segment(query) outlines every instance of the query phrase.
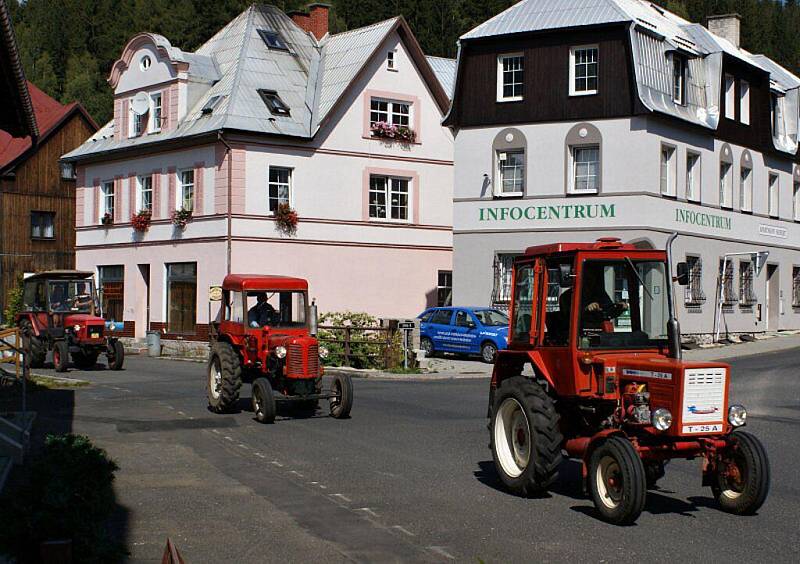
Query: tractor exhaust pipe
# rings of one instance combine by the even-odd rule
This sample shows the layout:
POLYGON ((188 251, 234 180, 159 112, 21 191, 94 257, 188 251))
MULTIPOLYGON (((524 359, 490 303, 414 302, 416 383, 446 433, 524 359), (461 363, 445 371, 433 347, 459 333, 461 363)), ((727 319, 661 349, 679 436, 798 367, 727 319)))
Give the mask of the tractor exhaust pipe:
POLYGON ((311 336, 316 337, 318 333, 318 310, 314 299, 312 303, 309 309, 309 332, 311 336))
POLYGON ((667 324, 668 352, 668 357, 681 361, 682 355, 680 327, 677 319, 672 272, 673 265, 672 254, 672 245, 674 241, 678 236, 677 232, 673 232, 669 237, 666 244, 667 266, 668 290, 667 296, 668 302, 669 318, 667 324))

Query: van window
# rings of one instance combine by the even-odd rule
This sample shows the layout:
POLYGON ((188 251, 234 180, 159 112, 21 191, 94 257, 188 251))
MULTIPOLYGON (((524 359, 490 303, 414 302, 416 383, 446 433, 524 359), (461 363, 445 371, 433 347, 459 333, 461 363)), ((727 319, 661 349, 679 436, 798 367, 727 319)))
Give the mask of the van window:
POLYGON ((452 314, 452 310, 437 310, 434 314, 431 319, 431 323, 446 325, 449 325, 451 320, 452 314))

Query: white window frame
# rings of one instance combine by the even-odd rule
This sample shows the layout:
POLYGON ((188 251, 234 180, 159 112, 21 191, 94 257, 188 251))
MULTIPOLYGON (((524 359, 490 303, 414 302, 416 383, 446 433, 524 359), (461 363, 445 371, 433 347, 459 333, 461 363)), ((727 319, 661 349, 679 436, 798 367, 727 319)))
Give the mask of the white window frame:
POLYGON ((753 212, 753 168, 741 166, 740 169, 740 177, 739 181, 740 185, 740 209, 744 212, 753 212), (744 176, 746 170, 748 172, 747 177, 744 176))
POLYGON ((725 161, 720 161, 719 166, 719 207, 727 209, 732 209, 733 205, 733 191, 732 180, 733 164, 725 161))
POLYGON ((133 138, 138 137, 144 134, 147 127, 147 114, 136 114, 133 110, 132 105, 133 97, 129 101, 129 118, 128 137, 133 138))
POLYGON ((294 195, 293 184, 294 169, 292 167, 273 165, 268 166, 267 183, 267 210, 270 215, 274 215, 278 205, 286 203, 292 208, 294 204, 293 199, 294 195), (276 182, 271 181, 273 169, 277 172, 287 172, 287 182, 276 181, 276 182), (275 210, 271 209, 272 195, 272 190, 273 186, 278 190, 278 194, 275 199, 276 203, 275 210), (287 197, 285 202, 280 198, 280 188, 285 186, 287 189, 287 197))
POLYGON ((702 155, 697 152, 687 150, 686 159, 686 184, 685 189, 687 201, 700 202, 702 195, 702 155), (690 166, 690 161, 693 159, 694 164, 690 166))
POLYGON ((750 125, 750 86, 748 81, 740 80, 739 102, 740 112, 740 122, 746 125, 750 125))
POLYGON ((686 59, 677 53, 673 53, 671 57, 672 61, 672 96, 673 102, 679 105, 686 105, 687 90, 686 85, 686 75, 687 63, 686 59), (676 66, 679 66, 679 72, 676 72, 676 66))
MULTIPOLYGON (((499 150, 495 151, 495 176, 496 180, 493 192, 494 196, 502 198, 507 197, 519 197, 524 195, 526 184, 526 152, 524 148, 513 148, 506 150, 499 150), (522 154, 522 177, 521 190, 510 192, 503 191, 504 179, 504 168, 501 163, 505 161, 507 153, 522 154)), ((519 167, 513 167, 515 171, 519 167)))
POLYGON ((389 50, 387 53, 387 70, 391 71, 396 72, 398 71, 397 64, 397 56, 396 58, 397 50, 389 50))
POLYGON ((523 100, 524 94, 524 87, 525 65, 524 55, 522 52, 499 55, 497 59, 497 88, 496 93, 498 102, 513 102, 523 100), (521 68, 518 72, 522 72, 522 82, 519 83, 513 82, 513 74, 516 70, 508 71, 512 73, 512 80, 511 84, 513 89, 514 85, 519 84, 523 94, 518 95, 504 96, 505 75, 504 66, 504 61, 510 59, 515 59, 517 58, 521 60, 521 68))
POLYGON ((373 112, 381 114, 386 112, 386 118, 385 122, 394 125, 412 128, 414 121, 414 105, 411 101, 395 100, 378 97, 370 97, 369 122, 371 126, 381 120, 373 120, 373 112), (387 107, 386 111, 380 110, 374 110, 372 106, 374 102, 381 103, 385 103, 387 107), (399 106, 408 106, 408 114, 397 111, 399 106), (408 124, 401 124, 399 118, 407 114, 408 124))
POLYGON ((115 200, 114 187, 114 180, 108 180, 101 183, 99 197, 100 195, 101 200, 99 208, 100 212, 100 219, 108 213, 113 219, 114 215, 114 209, 117 204, 115 200), (109 199, 112 203, 109 208, 109 199))
POLYGON ((795 222, 800 222, 800 180, 793 180, 793 218, 795 222))
POLYGON ((735 106, 736 102, 735 89, 735 80, 733 76, 729 74, 724 75, 723 83, 725 99, 725 118, 732 120, 735 120, 735 106))
POLYGON ((677 156, 678 152, 675 146, 666 144, 662 144, 660 150, 660 191, 662 196, 677 197, 677 156))
POLYGON ((408 177, 397 176, 381 174, 370 174, 367 188, 368 192, 368 217, 369 221, 389 222, 400 223, 411 223, 413 216, 413 179, 408 177), (392 218, 392 195, 402 193, 396 189, 397 183, 405 182, 406 190, 405 194, 406 196, 406 218, 392 218), (371 211, 370 197, 373 192, 384 194, 384 213, 385 217, 375 216, 373 218, 371 211), (386 181, 384 191, 373 190, 373 179, 381 178, 386 181))
POLYGON ((150 93, 149 125, 148 132, 151 133, 157 133, 161 131, 163 118, 163 96, 161 91, 150 93))
POLYGON ((152 175, 136 176, 136 214, 147 209, 152 213, 153 211, 153 179, 152 175), (144 202, 144 196, 145 192, 150 192, 150 207, 145 209, 144 202), (144 188, 146 181, 149 185, 148 191, 144 188))
POLYGON ((768 215, 772 218, 779 218, 780 210, 780 175, 771 171, 768 175, 768 215))
POLYGON ((569 63, 569 96, 581 96, 594 95, 598 93, 598 88, 582 90, 577 90, 575 86, 576 74, 576 52, 581 51, 595 51, 595 61, 592 63, 579 63, 585 65, 594 64, 596 67, 596 75, 588 75, 588 67, 586 78, 593 76, 596 80, 596 85, 599 86, 599 46, 596 44, 584 45, 574 46, 570 48, 569 63))
POLYGON ((196 194, 196 187, 195 168, 187 168, 176 171, 176 177, 175 211, 178 211, 183 209, 194 212, 194 202, 196 194), (192 191, 191 206, 187 208, 184 204, 185 202, 185 193, 187 188, 191 188, 192 191), (191 182, 184 182, 184 176, 187 172, 191 174, 191 182))
POLYGON ((578 194, 594 194, 598 193, 601 185, 601 172, 602 168, 600 148, 600 144, 586 144, 584 145, 573 145, 569 147, 569 157, 570 175, 568 188, 569 193, 578 194), (589 150, 593 149, 597 151, 595 186, 594 188, 582 189, 577 189, 577 165, 576 152, 585 149, 589 150))

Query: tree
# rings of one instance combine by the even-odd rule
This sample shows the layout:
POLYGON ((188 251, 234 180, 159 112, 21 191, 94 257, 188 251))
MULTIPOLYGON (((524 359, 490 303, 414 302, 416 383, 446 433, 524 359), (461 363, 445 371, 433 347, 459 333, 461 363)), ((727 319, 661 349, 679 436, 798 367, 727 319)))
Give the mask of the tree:
POLYGON ((111 119, 111 110, 113 103, 111 92, 103 79, 103 75, 100 71, 98 62, 89 52, 85 51, 79 54, 73 55, 68 59, 62 100, 66 102, 75 101, 80 101, 88 112, 101 123, 111 119))

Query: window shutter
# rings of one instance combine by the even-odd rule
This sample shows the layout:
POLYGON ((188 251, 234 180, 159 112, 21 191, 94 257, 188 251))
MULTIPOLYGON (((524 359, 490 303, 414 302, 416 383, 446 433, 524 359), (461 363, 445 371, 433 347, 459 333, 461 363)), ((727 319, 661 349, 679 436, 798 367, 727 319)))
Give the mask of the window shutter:
POLYGON ((161 170, 157 169, 152 172, 152 216, 154 219, 160 217, 160 196, 161 170))
POLYGON ((97 224, 101 224, 101 216, 100 212, 101 206, 100 204, 102 196, 100 178, 94 178, 93 181, 94 207, 94 211, 93 216, 91 223, 97 224))
POLYGON ((176 210, 176 189, 177 171, 176 167, 168 167, 168 212, 171 216, 171 213, 176 210))
POLYGON ((194 181, 195 185, 194 192, 194 215, 202 215, 204 203, 203 176, 205 164, 204 162, 196 162, 194 170, 194 181))

